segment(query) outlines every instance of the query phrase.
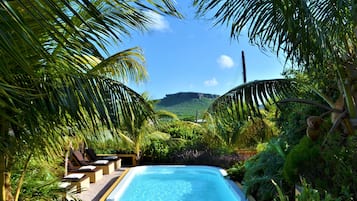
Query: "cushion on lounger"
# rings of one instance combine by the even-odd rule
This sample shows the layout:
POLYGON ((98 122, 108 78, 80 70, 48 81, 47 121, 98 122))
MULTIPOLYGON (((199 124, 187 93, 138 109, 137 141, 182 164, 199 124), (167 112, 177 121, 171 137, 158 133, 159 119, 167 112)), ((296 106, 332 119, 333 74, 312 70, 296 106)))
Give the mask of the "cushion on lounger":
POLYGON ((60 182, 59 185, 60 190, 61 189, 65 189, 70 187, 71 186, 71 182, 60 182))
POLYGON ((101 158, 101 159, 108 160, 117 160, 118 158, 118 156, 104 156, 102 157, 101 158))
POLYGON ((88 165, 86 166, 82 166, 79 168, 77 169, 83 171, 90 170, 90 171, 95 169, 96 167, 97 166, 88 165))
POLYGON ((94 162, 93 163, 93 164, 100 165, 104 165, 109 163, 109 161, 107 160, 98 160, 94 162))
POLYGON ((70 174, 64 177, 65 180, 79 180, 85 176, 85 174, 79 173, 74 173, 70 174))

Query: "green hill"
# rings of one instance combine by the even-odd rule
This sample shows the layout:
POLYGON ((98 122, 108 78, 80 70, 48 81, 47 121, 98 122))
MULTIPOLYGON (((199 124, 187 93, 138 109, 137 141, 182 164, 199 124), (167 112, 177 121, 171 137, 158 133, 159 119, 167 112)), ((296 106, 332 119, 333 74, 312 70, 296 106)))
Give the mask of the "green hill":
POLYGON ((164 98, 159 100, 155 106, 155 110, 166 110, 175 113, 181 119, 190 120, 194 120, 202 118, 202 114, 206 111, 211 104, 218 96, 218 95, 200 93, 192 92, 181 92, 174 94, 167 94, 164 98))

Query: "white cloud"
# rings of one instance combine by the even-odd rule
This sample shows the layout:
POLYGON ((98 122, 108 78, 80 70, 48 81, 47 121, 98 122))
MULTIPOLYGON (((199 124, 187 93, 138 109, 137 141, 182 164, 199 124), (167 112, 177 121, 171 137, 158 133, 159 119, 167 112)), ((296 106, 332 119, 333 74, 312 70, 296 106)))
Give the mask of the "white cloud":
POLYGON ((204 81, 204 85, 209 87, 218 85, 218 81, 216 80, 217 79, 213 77, 212 79, 204 81))
POLYGON ((221 68, 232 68, 234 66, 234 62, 232 58, 226 55, 221 55, 217 60, 217 62, 221 68))
POLYGON ((145 11, 145 15, 151 20, 148 23, 148 25, 149 29, 159 31, 166 31, 170 29, 169 22, 161 15, 152 11, 145 11))

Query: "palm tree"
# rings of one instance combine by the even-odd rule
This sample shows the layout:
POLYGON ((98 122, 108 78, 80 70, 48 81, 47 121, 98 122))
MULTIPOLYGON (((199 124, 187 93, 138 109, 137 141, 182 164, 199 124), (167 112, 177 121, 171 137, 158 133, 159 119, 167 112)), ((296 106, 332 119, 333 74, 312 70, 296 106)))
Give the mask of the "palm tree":
POLYGON ((147 116, 151 115, 151 110, 140 95, 115 78, 137 78, 141 79, 146 75, 143 71, 143 57, 138 48, 129 49, 110 56, 106 47, 110 43, 120 44, 125 36, 130 35, 130 30, 139 30, 144 31, 151 19, 141 11, 152 10, 159 13, 182 17, 176 10, 172 1, 167 0, 155 1, 108 1, 104 0, 82 1, 72 0, 68 1, 58 0, 28 1, 6 0, 0 2, 1 11, 0 30, 0 73, 0 142, 0 200, 18 200, 18 195, 12 199, 10 188, 11 167, 16 161, 16 154, 26 153, 30 157, 33 153, 48 152, 60 136, 65 134, 68 127, 79 128, 97 128, 103 125, 115 133, 119 124, 128 114, 137 113, 147 116))
MULTIPOLYGON (((163 139, 168 140, 169 134, 158 131, 154 126, 159 122, 161 118, 177 120, 178 118, 176 115, 168 111, 162 110, 153 112, 151 116, 149 116, 144 113, 138 113, 134 111, 120 124, 125 136, 127 136, 126 140, 126 144, 132 145, 132 149, 136 155, 136 159, 140 160, 143 149, 146 145, 150 143, 151 140, 159 139, 163 139)), ((154 110, 154 104, 157 102, 154 100, 149 100, 149 96, 148 93, 143 93, 142 96, 152 111, 154 110)))
MULTIPOLYGON (((231 27, 231 38, 237 39, 242 32, 246 30, 251 43, 256 45, 263 49, 269 49, 278 55, 282 55, 298 69, 314 81, 308 86, 311 91, 315 92, 327 103, 327 107, 316 104, 327 109, 331 112, 339 114, 333 118, 334 126, 342 122, 346 133, 351 134, 356 132, 357 107, 356 103, 357 97, 357 62, 356 58, 357 38, 357 5, 355 1, 347 0, 333 1, 329 0, 313 1, 289 1, 269 0, 265 1, 255 0, 194 0, 194 4, 198 9, 196 13, 200 16, 211 14, 215 24, 224 24, 231 27), (322 94, 316 79, 334 82, 337 98, 322 94), (333 75, 332 79, 326 76, 333 75)), ((244 119, 253 114, 259 114, 258 105, 273 101, 273 102, 294 97, 286 93, 298 86, 295 79, 280 79, 276 80, 255 81, 234 88, 218 99, 213 106, 214 111, 218 111, 217 108, 228 107, 234 110, 238 119, 244 119)), ((293 99, 293 101, 313 103, 309 101, 293 99)))
POLYGON ((224 104, 222 104, 222 110, 215 110, 215 114, 212 107, 210 111, 205 113, 204 118, 206 122, 202 124, 206 131, 204 137, 206 141, 209 145, 220 147, 225 146, 233 150, 249 148, 255 147, 259 143, 266 141, 272 137, 277 133, 277 129, 274 123, 270 121, 272 114, 274 114, 275 109, 272 107, 269 108, 270 112, 268 113, 264 111, 259 111, 260 115, 260 118, 250 117, 246 120, 237 119, 237 115, 232 113, 233 109, 232 111, 229 106, 228 109, 223 107, 224 104))

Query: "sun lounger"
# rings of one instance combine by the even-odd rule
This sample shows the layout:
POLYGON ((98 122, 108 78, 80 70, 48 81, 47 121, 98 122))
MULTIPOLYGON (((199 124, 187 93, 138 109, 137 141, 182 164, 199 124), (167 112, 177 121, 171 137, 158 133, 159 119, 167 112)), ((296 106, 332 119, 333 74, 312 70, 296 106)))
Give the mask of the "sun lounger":
POLYGON ((90 179, 90 183, 94 183, 101 179, 103 176, 103 171, 102 169, 98 167, 93 165, 89 165, 77 167, 74 166, 71 161, 68 161, 68 168, 67 168, 69 173, 83 173, 87 175, 90 179))
POLYGON ((71 183, 72 182, 63 181, 61 182, 60 182, 58 187, 59 187, 61 194, 63 198, 63 200, 72 200, 73 196, 73 195, 77 193, 77 186, 71 183))
POLYGON ((81 166, 93 165, 97 167, 99 167, 103 170, 103 174, 105 175, 114 172, 115 168, 115 163, 107 160, 103 160, 91 161, 86 159, 80 151, 72 151, 72 155, 76 163, 81 166))
POLYGON ((121 158, 120 158, 116 155, 100 155, 102 156, 97 155, 93 148, 88 148, 87 147, 86 152, 87 155, 90 160, 91 161, 106 160, 114 162, 115 166, 115 169, 117 169, 121 168, 121 158))
POLYGON ((68 183, 71 183, 71 186, 76 186, 77 192, 78 193, 82 192, 83 191, 88 189, 89 187, 90 182, 90 178, 83 173, 71 173, 64 177, 63 176, 62 182, 63 183, 59 185, 64 185, 68 183))

